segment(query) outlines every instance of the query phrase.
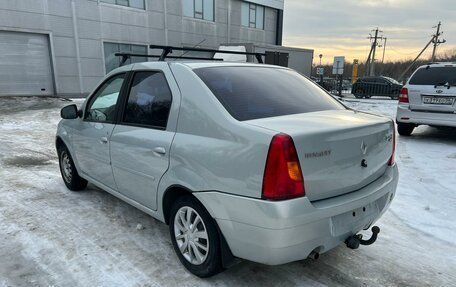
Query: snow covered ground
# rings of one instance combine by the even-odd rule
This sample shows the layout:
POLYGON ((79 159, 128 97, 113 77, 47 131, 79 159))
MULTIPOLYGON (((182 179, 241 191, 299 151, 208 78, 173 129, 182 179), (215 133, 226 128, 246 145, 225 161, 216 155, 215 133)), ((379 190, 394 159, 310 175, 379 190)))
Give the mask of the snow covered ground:
MULTIPOLYGON (((441 130, 424 126, 417 129, 412 137, 396 137, 398 142, 396 159, 400 170, 400 180, 397 194, 390 209, 377 224, 382 228, 378 241, 373 245, 353 251, 342 246, 322 255, 318 261, 309 260, 273 267, 247 262, 243 262, 212 278, 203 280, 190 275, 180 264, 172 249, 167 227, 149 216, 91 185, 84 192, 69 192, 60 178, 54 144, 54 136, 60 108, 70 103, 57 99, 17 98, 0 98, 0 286, 233 286, 456 286, 456 132, 452 130, 441 130), (136 228, 140 223, 145 229, 136 228)), ((346 104, 356 109, 379 113, 395 118, 396 101, 377 99, 363 100, 347 99, 346 104)))

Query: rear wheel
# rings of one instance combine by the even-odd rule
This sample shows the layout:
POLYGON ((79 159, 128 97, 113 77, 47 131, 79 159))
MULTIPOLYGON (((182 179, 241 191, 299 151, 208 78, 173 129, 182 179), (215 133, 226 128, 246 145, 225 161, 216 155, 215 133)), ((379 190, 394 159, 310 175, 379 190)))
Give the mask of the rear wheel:
POLYGON ((78 191, 83 190, 87 186, 88 182, 84 179, 80 177, 76 169, 72 158, 68 150, 65 146, 63 146, 58 148, 58 153, 60 170, 61 172, 62 178, 67 188, 73 191, 78 191))
POLYGON ((410 136, 412 133, 415 127, 416 126, 412 124, 398 123, 397 124, 398 133, 402 136, 410 136))
POLYGON ((171 209, 169 226, 170 234, 174 249, 179 259, 188 271, 199 277, 209 277, 214 275, 223 270, 222 266, 220 242, 215 221, 201 204, 194 198, 190 196, 184 196, 177 199, 171 209))

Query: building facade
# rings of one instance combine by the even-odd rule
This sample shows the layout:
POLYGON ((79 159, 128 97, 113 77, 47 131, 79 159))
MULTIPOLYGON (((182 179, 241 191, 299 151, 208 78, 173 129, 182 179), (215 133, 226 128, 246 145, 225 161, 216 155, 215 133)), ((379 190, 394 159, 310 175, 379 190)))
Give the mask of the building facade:
MULTIPOLYGON (((180 46, 196 46, 206 48, 217 48, 220 44, 235 43, 247 43, 281 45, 284 1, 280 0, 170 0, 1 0, 0 5, 0 95, 52 95, 71 96, 84 95, 91 91, 105 74, 119 65, 119 58, 113 54, 120 51, 151 55, 148 44, 180 46)), ((147 58, 133 58, 133 61, 145 61, 147 58)))

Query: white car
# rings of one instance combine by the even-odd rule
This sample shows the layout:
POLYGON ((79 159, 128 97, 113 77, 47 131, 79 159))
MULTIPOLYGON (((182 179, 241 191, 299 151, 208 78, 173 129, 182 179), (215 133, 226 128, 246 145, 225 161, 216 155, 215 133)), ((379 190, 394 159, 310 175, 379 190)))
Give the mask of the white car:
POLYGON ((398 104, 396 120, 398 128, 398 134, 406 136, 411 135, 415 127, 421 125, 425 125, 449 127, 456 127, 456 63, 432 63, 420 67, 414 72, 401 91, 398 104))
POLYGON ((229 266, 236 257, 270 265, 317 257, 344 242, 351 248, 374 243, 379 229, 373 228, 373 238, 363 241, 356 233, 370 227, 388 208, 395 194, 398 181, 398 170, 394 160, 395 142, 394 123, 388 118, 349 109, 299 73, 283 67, 253 64, 206 62, 146 62, 122 67, 110 72, 79 109, 74 105, 63 108, 61 114, 63 119, 58 126, 56 142, 62 178, 70 190, 82 190, 90 182, 169 225, 171 239, 178 258, 189 271, 201 277, 211 276, 229 266))

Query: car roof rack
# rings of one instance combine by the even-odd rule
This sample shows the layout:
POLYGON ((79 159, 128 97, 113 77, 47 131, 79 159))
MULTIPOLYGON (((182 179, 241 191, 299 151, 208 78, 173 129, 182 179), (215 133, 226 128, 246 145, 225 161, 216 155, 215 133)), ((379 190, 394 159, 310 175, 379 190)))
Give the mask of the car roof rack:
MULTIPOLYGON (((126 61, 132 57, 140 57, 155 58, 159 58, 162 56, 158 55, 136 54, 132 53, 131 53, 115 53, 115 56, 119 56, 122 57, 120 64, 120 66, 123 66, 126 62, 126 61)), ((207 58, 196 57, 184 56, 168 56, 165 58, 172 59, 176 59, 195 60, 207 60, 207 58)), ((223 61, 223 59, 214 58, 211 60, 216 61, 223 61)))
POLYGON ((149 48, 162 50, 161 55, 149 55, 129 53, 115 53, 115 56, 122 56, 120 66, 123 66, 126 62, 126 61, 132 57, 141 57, 158 58, 158 61, 165 61, 165 59, 177 59, 204 60, 219 61, 223 61, 223 59, 218 59, 214 57, 216 53, 222 54, 245 55, 250 55, 255 56, 258 62, 259 63, 264 64, 262 57, 266 55, 265 53, 242 52, 238 51, 226 51, 222 50, 210 49, 191 47, 179 47, 156 45, 150 45, 149 48), (209 53, 214 53, 209 57, 194 57, 184 56, 184 54, 180 56, 170 56, 174 51, 194 52, 209 53))

